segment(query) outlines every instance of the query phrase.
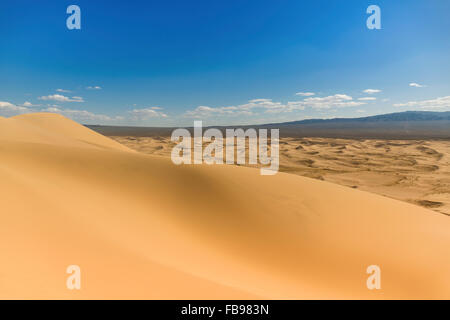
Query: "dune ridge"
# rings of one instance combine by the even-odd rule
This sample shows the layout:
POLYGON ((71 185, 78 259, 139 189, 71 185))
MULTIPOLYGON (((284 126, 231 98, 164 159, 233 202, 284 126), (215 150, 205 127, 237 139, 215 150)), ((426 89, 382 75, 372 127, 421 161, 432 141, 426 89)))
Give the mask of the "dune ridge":
POLYGON ((241 299, 250 298, 285 299, 350 299, 354 298, 387 299, 450 298, 450 221, 447 217, 429 210, 395 200, 313 179, 282 173, 272 176, 261 176, 256 169, 231 166, 175 166, 169 159, 139 153, 57 114, 29 114, 0 120, 0 192, 2 196, 0 215, 0 298, 113 299, 241 299), (66 267, 73 264, 81 266, 82 289, 71 291, 66 288, 66 267), (382 290, 368 290, 366 286, 366 268, 373 264, 381 266, 382 290))
POLYGON ((124 151, 131 151, 130 149, 102 135, 88 129, 75 122, 71 121, 58 114, 46 113, 35 113, 33 114, 25 114, 8 118, 0 118, 0 139, 10 141, 33 143, 41 143, 74 147, 99 147, 105 149, 112 149, 124 151))
MULTIPOLYGON (((315 138, 290 138, 280 138, 280 171, 293 174, 314 178, 389 197, 425 207, 450 217, 450 140, 378 140, 315 138)), ((111 138, 136 151, 148 154, 170 157, 172 148, 176 145, 168 136, 146 137, 124 136, 126 137, 111 136, 111 138)), ((258 165, 244 164, 253 168, 258 165)))

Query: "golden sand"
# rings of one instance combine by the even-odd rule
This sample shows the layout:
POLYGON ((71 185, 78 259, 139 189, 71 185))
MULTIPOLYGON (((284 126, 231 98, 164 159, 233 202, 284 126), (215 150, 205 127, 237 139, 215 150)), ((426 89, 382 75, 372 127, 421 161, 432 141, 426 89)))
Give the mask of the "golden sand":
MULTIPOLYGON (((366 140, 323 138, 280 138, 280 171, 327 181, 393 198, 428 208, 446 215, 450 215, 450 140, 366 140)), ((170 157, 170 152, 174 144, 170 141, 170 137, 111 137, 115 140, 139 152, 170 157)))
POLYGON ((348 299, 353 298, 450 298, 450 219, 446 216, 418 206, 324 181, 283 173, 272 176, 262 176, 253 168, 223 165, 176 166, 166 157, 147 155, 133 151, 61 116, 49 114, 31 114, 0 120, 0 192, 2 199, 0 214, 0 298, 60 298, 215 299, 265 298, 270 299, 328 298, 348 299), (366 267, 378 264, 381 268, 381 290, 368 290, 366 286, 366 267), (81 290, 67 290, 67 265, 79 265, 81 269, 81 290))

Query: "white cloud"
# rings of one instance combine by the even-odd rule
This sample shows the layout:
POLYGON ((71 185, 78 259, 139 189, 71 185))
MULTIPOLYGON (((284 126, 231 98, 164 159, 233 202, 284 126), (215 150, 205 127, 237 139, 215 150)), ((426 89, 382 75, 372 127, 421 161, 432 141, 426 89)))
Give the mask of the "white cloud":
POLYGON ((362 97, 357 99, 360 101, 374 101, 378 98, 372 97, 362 97))
POLYGON ((40 111, 46 112, 57 113, 77 121, 84 122, 88 121, 89 122, 95 121, 108 122, 112 122, 124 119, 121 116, 115 117, 101 114, 96 114, 86 110, 61 109, 57 106, 52 106, 40 111))
POLYGON ((54 105, 42 110, 44 112, 60 113, 63 111, 59 108, 59 106, 54 105))
POLYGON ((20 114, 27 113, 31 111, 29 108, 23 106, 19 106, 9 102, 1 101, 0 102, 0 114, 4 116, 12 116, 20 114))
POLYGON ((32 107, 33 105, 29 102, 27 101, 23 103, 23 106, 26 107, 32 107))
POLYGON ((146 120, 152 118, 168 118, 167 114, 156 110, 160 110, 163 108, 157 107, 152 107, 148 108, 140 109, 135 109, 129 112, 132 118, 132 120, 138 121, 139 120, 146 120))
POLYGON ((410 83, 409 86, 412 87, 421 88, 426 86, 416 83, 410 83))
POLYGON ((394 104, 395 107, 416 107, 424 109, 439 109, 450 108, 450 96, 447 96, 443 97, 439 97, 434 99, 418 101, 411 101, 406 103, 402 103, 394 104))
POLYGON ((336 94, 334 95, 321 98, 317 97, 313 98, 308 98, 304 100, 304 106, 309 107, 315 109, 328 109, 334 107, 340 108, 343 107, 353 107, 363 105, 367 103, 363 102, 359 102, 353 101, 353 97, 343 94, 336 94))
POLYGON ((241 115, 252 115, 253 113, 247 109, 251 107, 242 105, 242 109, 236 106, 222 107, 217 107, 215 108, 207 106, 199 106, 193 110, 190 110, 185 113, 186 117, 198 118, 211 117, 209 116, 220 115, 236 116, 241 115))
POLYGON ((270 110, 273 112, 282 112, 281 110, 288 106, 279 102, 274 102, 270 99, 253 99, 248 101, 249 102, 244 104, 233 106, 215 107, 203 106, 199 106, 193 110, 190 110, 185 113, 185 116, 190 117, 196 118, 201 117, 208 117, 216 115, 229 116, 248 116, 253 114, 252 109, 259 108, 270 110))
POLYGON ((297 101, 290 101, 286 103, 275 102, 270 99, 257 99, 249 100, 248 103, 234 106, 219 107, 199 106, 193 110, 189 110, 185 114, 186 117, 200 118, 220 115, 225 116, 245 116, 254 115, 257 110, 262 110, 266 113, 272 113, 270 114, 298 111, 306 108, 319 109, 325 109, 347 107, 353 107, 367 104, 364 102, 353 101, 353 97, 343 94, 334 94, 336 95, 325 97, 315 97, 297 101))
POLYGON ((378 89, 367 89, 363 91, 364 93, 371 94, 379 93, 382 91, 378 89))
POLYGON ((268 99, 262 98, 264 99, 255 99, 249 100, 249 103, 256 103, 254 104, 263 103, 271 103, 272 101, 272 99, 268 99))
MULTIPOLYGON (((129 112, 124 116, 113 116, 102 114, 98 114, 87 110, 65 109, 58 105, 53 104, 49 104, 45 107, 41 108, 30 108, 32 107, 37 107, 28 102, 23 104, 31 107, 15 105, 13 103, 0 101, 0 115, 9 117, 20 114, 36 112, 44 112, 57 113, 76 121, 83 123, 110 123, 114 124, 121 123, 125 121, 129 121, 144 120, 157 117, 160 118, 164 118, 168 117, 165 113, 161 112, 162 108, 158 107, 153 107, 145 109, 136 109, 129 112)), ((63 103, 67 100, 63 99, 63 103)))
POLYGON ((306 96, 304 97, 313 96, 316 94, 312 92, 299 92, 295 94, 299 96, 306 96))
POLYGON ((84 102, 84 101, 82 97, 74 97, 70 98, 66 96, 58 94, 53 94, 55 95, 42 96, 37 99, 48 101, 68 102, 84 102))
POLYGON ((87 87, 86 88, 86 89, 91 90, 100 90, 103 88, 99 86, 89 86, 87 87))
POLYGON ((57 92, 66 93, 70 93, 71 91, 70 90, 60 89, 56 89, 57 92))
POLYGON ((26 101, 21 105, 24 107, 30 108, 33 107, 37 107, 41 105, 39 104, 35 105, 29 102, 30 101, 26 101))
POLYGON ((14 110, 18 108, 22 108, 19 106, 17 106, 9 102, 0 101, 0 109, 7 109, 14 110))

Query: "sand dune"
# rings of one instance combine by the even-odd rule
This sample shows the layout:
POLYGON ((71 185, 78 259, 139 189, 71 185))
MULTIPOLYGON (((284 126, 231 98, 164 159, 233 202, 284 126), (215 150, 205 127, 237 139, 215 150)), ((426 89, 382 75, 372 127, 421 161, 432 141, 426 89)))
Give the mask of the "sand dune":
MULTIPOLYGON (((450 215, 450 140, 395 140, 319 138, 315 137, 301 138, 284 137, 280 139, 280 171, 327 181, 393 198, 428 208, 446 215, 450 215)), ((144 153, 169 157, 172 148, 175 144, 167 136, 146 137, 120 136, 112 136, 115 140, 137 151, 144 153)))
POLYGON ((262 176, 253 168, 230 166, 174 166, 170 159, 135 152, 61 116, 49 114, 34 114, 0 120, 0 192, 2 196, 0 215, 0 298, 169 298, 173 299, 254 298, 284 299, 303 298, 450 298, 450 220, 444 215, 413 205, 323 181, 282 173, 272 176, 262 176), (66 267, 72 264, 80 265, 82 274, 82 290, 69 291, 66 287, 66 267), (366 285, 366 267, 373 264, 381 266, 381 290, 367 290, 366 285))
POLYGON ((0 118, 0 139, 9 141, 33 143, 38 143, 58 145, 69 147, 93 147, 105 149, 113 149, 127 151, 131 150, 118 143, 99 134, 89 130, 89 134, 86 134, 86 128, 74 122, 70 121, 60 115, 48 113, 36 113, 34 114, 26 114, 13 117, 8 119, 0 118))

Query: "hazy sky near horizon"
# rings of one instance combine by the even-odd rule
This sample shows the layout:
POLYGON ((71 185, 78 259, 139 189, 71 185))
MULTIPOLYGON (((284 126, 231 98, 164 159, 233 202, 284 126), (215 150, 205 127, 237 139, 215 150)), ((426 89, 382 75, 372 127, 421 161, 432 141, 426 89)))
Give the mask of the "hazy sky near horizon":
POLYGON ((98 1, 94 0, 50 1, 16 1, 0 2, 0 116, 10 116, 21 113, 47 111, 60 113, 82 123, 169 126, 192 125, 194 120, 203 120, 206 125, 227 124, 248 124, 298 120, 310 118, 356 117, 409 110, 450 111, 450 0, 407 0, 387 1, 375 0, 255 1, 239 0, 217 1, 98 1), (66 27, 67 7, 74 4, 81 8, 81 30, 70 30, 66 27), (381 10, 381 30, 369 30, 366 25, 368 5, 378 5, 381 10))

